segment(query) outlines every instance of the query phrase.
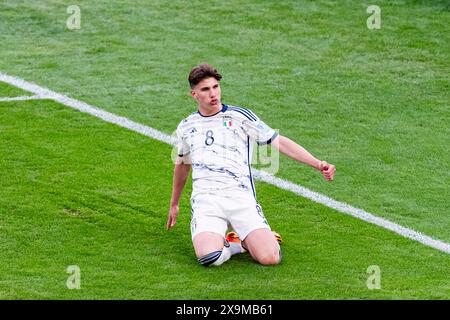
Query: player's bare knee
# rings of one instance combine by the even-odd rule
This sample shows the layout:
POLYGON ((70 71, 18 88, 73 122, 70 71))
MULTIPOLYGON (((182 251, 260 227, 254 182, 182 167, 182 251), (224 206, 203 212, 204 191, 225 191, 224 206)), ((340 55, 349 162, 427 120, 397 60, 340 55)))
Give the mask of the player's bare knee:
POLYGON ((209 248, 196 248, 195 252, 196 254, 197 259, 199 259, 203 257, 204 256, 216 251, 220 251, 224 248, 219 248, 219 247, 217 248, 213 248, 215 249, 209 248))
POLYGON ((268 253, 258 257, 258 262, 263 265, 277 265, 281 262, 281 258, 279 253, 268 253))

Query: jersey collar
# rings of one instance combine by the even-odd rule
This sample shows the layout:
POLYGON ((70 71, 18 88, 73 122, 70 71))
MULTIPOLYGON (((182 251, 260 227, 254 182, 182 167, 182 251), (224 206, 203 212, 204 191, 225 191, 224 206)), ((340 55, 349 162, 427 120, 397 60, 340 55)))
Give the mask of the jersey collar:
POLYGON ((222 104, 222 109, 216 113, 211 115, 207 116, 201 114, 200 111, 197 111, 200 116, 205 117, 211 117, 216 115, 222 112, 222 113, 226 111, 228 108, 228 106, 224 104, 222 104))

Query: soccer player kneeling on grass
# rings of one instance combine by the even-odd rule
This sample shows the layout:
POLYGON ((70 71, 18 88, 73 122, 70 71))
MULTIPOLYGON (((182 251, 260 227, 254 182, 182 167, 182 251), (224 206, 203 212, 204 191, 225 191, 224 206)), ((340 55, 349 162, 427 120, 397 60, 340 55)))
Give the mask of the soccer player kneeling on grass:
POLYGON ((302 147, 286 137, 279 135, 262 121, 251 111, 245 108, 223 104, 221 100, 221 89, 219 83, 222 77, 215 68, 206 63, 193 68, 189 74, 190 94, 198 102, 198 110, 180 122, 177 128, 178 148, 178 157, 175 163, 172 194, 167 229, 171 229, 174 225, 179 212, 179 200, 191 169, 192 173, 193 189, 191 197, 191 232, 194 249, 199 262, 204 266, 220 265, 235 254, 249 252, 253 259, 263 265, 275 265, 281 262, 280 236, 272 231, 257 200, 251 172, 252 139, 259 144, 270 144, 278 151, 299 162, 307 164, 321 171, 325 179, 332 181, 335 171, 334 165, 317 159, 302 147), (226 234, 229 227, 235 230, 226 234))

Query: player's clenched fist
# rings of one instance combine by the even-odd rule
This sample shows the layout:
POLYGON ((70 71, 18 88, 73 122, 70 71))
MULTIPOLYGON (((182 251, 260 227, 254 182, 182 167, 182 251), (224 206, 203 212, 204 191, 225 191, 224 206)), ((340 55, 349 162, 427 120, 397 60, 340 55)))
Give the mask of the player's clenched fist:
POLYGON ((332 181, 336 170, 335 166, 326 162, 327 161, 322 161, 319 169, 322 173, 325 179, 329 181, 332 181))

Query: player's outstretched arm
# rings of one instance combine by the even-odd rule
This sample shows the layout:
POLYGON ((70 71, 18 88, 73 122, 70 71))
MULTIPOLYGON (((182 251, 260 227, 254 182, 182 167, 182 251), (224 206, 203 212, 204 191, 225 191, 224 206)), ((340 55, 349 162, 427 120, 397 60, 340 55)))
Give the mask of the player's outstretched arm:
POLYGON ((168 231, 170 229, 175 225, 179 210, 179 201, 188 177, 191 166, 192 165, 183 163, 183 159, 184 158, 180 157, 176 160, 175 165, 173 179, 173 184, 169 215, 167 223, 166 227, 168 231))
POLYGON ((300 145, 286 137, 279 135, 271 143, 272 147, 276 148, 279 152, 299 162, 307 164, 321 171, 325 179, 329 181, 333 180, 333 177, 336 170, 334 165, 330 164, 325 161, 320 160, 316 158, 300 145))

